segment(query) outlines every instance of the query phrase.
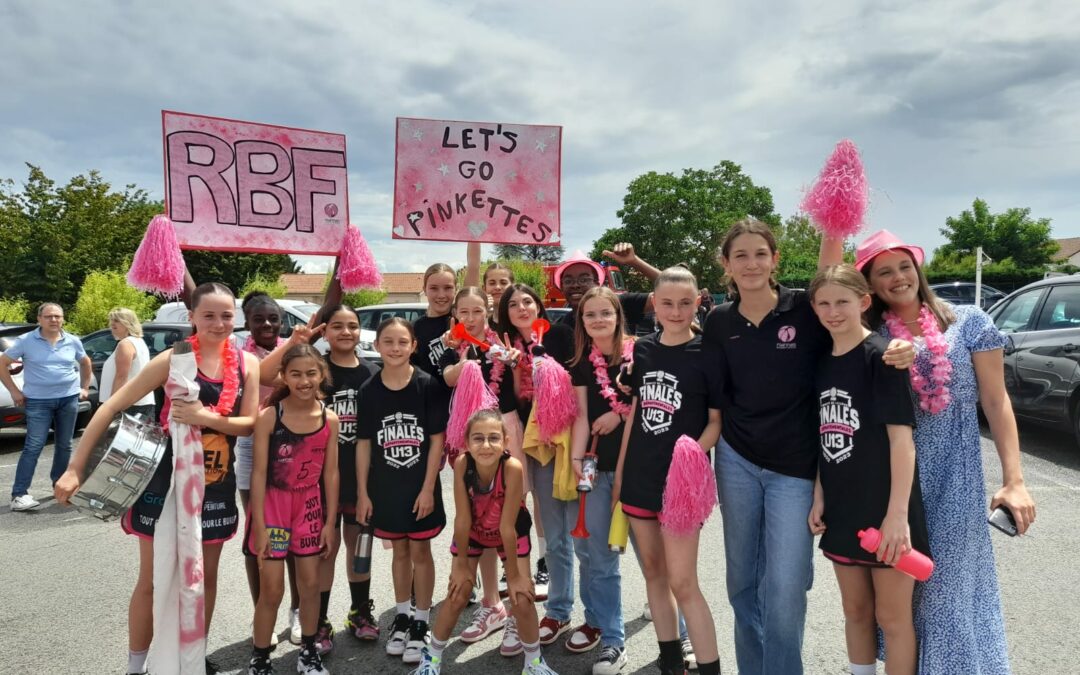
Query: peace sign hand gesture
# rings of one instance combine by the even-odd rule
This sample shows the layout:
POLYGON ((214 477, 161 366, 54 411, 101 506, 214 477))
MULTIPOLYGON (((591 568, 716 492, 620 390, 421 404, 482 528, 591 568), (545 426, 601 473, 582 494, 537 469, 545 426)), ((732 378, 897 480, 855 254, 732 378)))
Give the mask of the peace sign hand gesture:
POLYGON ((310 317, 307 325, 295 326, 289 338, 289 342, 291 346, 302 344, 307 344, 313 342, 326 326, 326 322, 316 325, 315 322, 317 321, 319 313, 317 312, 310 317))
POLYGON ((501 337, 496 335, 495 342, 489 351, 490 358, 497 359, 512 368, 516 366, 522 355, 521 351, 513 347, 508 334, 505 333, 501 337))

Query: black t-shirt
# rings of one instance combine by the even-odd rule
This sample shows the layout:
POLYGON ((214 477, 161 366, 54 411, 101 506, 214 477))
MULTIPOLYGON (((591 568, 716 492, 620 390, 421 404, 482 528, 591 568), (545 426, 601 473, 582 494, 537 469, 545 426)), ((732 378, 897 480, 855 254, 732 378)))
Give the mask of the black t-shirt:
POLYGON ((435 510, 421 521, 417 521, 412 511, 425 479, 432 435, 445 432, 447 420, 446 408, 434 378, 414 367, 413 377, 403 389, 394 392, 385 386, 381 375, 370 378, 360 389, 359 404, 363 412, 358 425, 357 438, 371 440, 371 464, 368 476, 368 492, 373 504, 372 522, 377 529, 398 533, 421 532, 444 526, 446 521, 438 477, 434 491, 435 510))
POLYGON ((329 367, 330 383, 324 383, 323 388, 326 406, 337 414, 340 422, 338 441, 339 489, 339 504, 354 505, 357 499, 356 472, 356 448, 359 392, 362 385, 379 372, 378 367, 361 358, 357 367, 342 366, 334 363, 328 355, 326 359, 329 367))
POLYGON ((815 477, 817 448, 817 402, 813 381, 820 358, 831 346, 831 338, 815 316, 806 293, 780 286, 777 307, 756 326, 740 314, 738 300, 720 305, 709 314, 704 327, 704 339, 710 350, 716 350, 724 391, 722 436, 742 457, 763 468, 782 474, 811 480, 815 477))
POLYGON ((634 364, 629 383, 638 401, 624 464, 621 497, 624 504, 659 513, 662 504, 663 490, 676 441, 684 434, 697 441, 707 424, 709 409, 721 409, 721 389, 716 368, 705 363, 711 356, 704 352, 702 338, 697 335, 682 345, 668 346, 660 343, 661 332, 637 340, 634 351, 634 364))
MULTIPOLYGON (((587 403, 587 417, 590 427, 595 420, 612 410, 610 403, 601 393, 599 385, 596 380, 595 368, 588 358, 590 352, 586 351, 582 359, 571 371, 572 380, 575 387, 580 386, 586 387, 587 403)), ((599 437, 597 449, 599 471, 615 471, 625 424, 621 422, 611 433, 599 437)), ((621 366, 607 366, 606 371, 618 401, 629 405, 631 397, 622 393, 615 382, 621 366)))
MULTIPOLYGON (((565 367, 573 357, 574 342, 573 329, 561 323, 553 323, 543 338, 542 343, 547 355, 565 367)), ((533 401, 518 398, 513 385, 513 374, 511 370, 506 369, 502 378, 498 395, 501 413, 505 413, 517 410, 523 426, 527 424, 533 401)), ((523 348, 522 362, 526 359, 532 359, 528 352, 530 343, 523 348)))
MULTIPOLYGON (((632 335, 636 334, 638 325, 645 318, 645 309, 649 297, 649 293, 637 293, 628 292, 617 295, 622 307, 628 334, 632 335)), ((567 326, 572 330, 576 324, 576 310, 564 314, 557 323, 567 326)))
POLYGON ((414 321, 413 328, 417 342, 417 347, 411 359, 412 364, 443 383, 441 368, 439 364, 442 355, 446 348, 440 337, 450 329, 450 315, 445 315, 438 317, 422 316, 414 321))
MULTIPOLYGON (((887 338, 872 333, 859 345, 841 356, 824 355, 820 361, 816 377, 819 424, 819 470, 825 501, 824 519, 828 527, 820 542, 821 549, 830 554, 876 564, 876 557, 859 546, 857 531, 869 527, 879 527, 886 514, 891 488, 891 450, 886 425, 915 426, 915 414, 908 373, 883 364, 882 357, 888 346, 887 338)), ((911 491, 908 513, 913 548, 929 555, 928 540, 917 469, 911 491)))

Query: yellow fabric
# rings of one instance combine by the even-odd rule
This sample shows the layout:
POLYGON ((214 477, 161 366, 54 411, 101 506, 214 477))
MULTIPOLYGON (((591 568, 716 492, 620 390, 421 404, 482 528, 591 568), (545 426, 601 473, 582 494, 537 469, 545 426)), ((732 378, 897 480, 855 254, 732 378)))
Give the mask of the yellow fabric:
POLYGON ((540 440, 538 425, 536 421, 536 409, 534 404, 524 432, 522 449, 525 454, 537 460, 544 467, 554 458, 553 498, 569 502, 578 498, 577 481, 571 458, 571 440, 570 427, 559 433, 548 443, 544 443, 540 440))

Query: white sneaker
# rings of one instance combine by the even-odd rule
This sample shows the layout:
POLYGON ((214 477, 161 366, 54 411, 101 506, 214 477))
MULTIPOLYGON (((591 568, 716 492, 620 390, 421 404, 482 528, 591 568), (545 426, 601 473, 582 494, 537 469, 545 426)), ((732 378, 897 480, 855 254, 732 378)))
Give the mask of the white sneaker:
POLYGON ((413 619, 410 625, 408 639, 402 657, 403 662, 407 664, 417 664, 421 663, 422 657, 422 650, 429 644, 429 630, 428 623, 424 621, 413 619))
POLYGON ((642 618, 647 621, 652 621, 652 615, 650 607, 648 602, 645 602, 642 614, 642 618))
POLYGON ((11 500, 10 507, 10 511, 23 511, 35 508, 41 504, 29 494, 23 494, 11 500))
POLYGON ((519 636, 514 616, 510 616, 505 625, 502 642, 500 646, 500 654, 505 657, 512 657, 522 653, 524 650, 523 644, 519 636))
MULTIPOLYGON (((272 633, 270 639, 270 645, 271 652, 275 650, 279 643, 279 638, 276 629, 272 633)), ((253 621, 249 628, 249 631, 252 635, 252 641, 254 645, 253 627, 253 621)))
POLYGON ((554 670, 547 665, 543 657, 539 657, 526 664, 522 672, 522 675, 558 675, 554 670))
POLYGON ((313 650, 301 649, 299 654, 296 668, 297 672, 303 675, 330 675, 328 670, 324 666, 320 655, 317 650, 313 650))
POLYGON ((302 642, 302 632, 299 615, 299 609, 295 609, 290 612, 289 625, 289 641, 295 645, 300 645, 302 642))

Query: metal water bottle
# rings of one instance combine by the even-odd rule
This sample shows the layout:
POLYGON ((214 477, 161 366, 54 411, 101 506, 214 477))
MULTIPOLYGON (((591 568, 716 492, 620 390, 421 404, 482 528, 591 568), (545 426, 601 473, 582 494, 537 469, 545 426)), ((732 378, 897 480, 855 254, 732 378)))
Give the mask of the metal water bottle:
POLYGON ((593 484, 596 478, 597 472, 597 456, 594 454, 588 454, 583 457, 581 470, 582 476, 577 485, 577 492, 591 492, 593 488, 593 484))
POLYGON ((371 567, 373 536, 373 526, 363 526, 357 539, 356 552, 353 561, 353 571, 357 574, 369 574, 371 567))

